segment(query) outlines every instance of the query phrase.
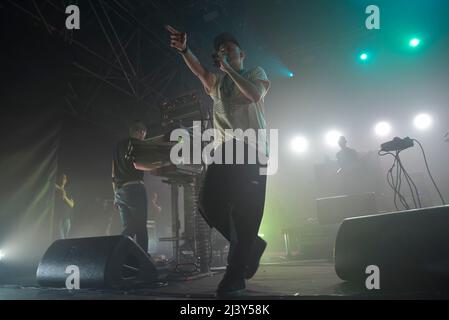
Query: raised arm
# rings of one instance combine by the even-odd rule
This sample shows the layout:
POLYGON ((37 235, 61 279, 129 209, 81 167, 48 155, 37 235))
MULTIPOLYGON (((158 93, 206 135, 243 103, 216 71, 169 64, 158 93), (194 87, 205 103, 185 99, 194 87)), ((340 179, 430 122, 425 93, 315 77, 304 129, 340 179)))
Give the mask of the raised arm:
POLYGON ((181 32, 168 25, 167 24, 166 28, 170 34, 170 46, 178 50, 182 56, 186 64, 189 68, 200 80, 205 88, 209 91, 212 89, 215 80, 213 74, 203 67, 197 58, 193 53, 187 46, 187 35, 185 32, 181 32))
POLYGON ((74 208, 75 204, 74 200, 72 199, 74 198, 69 198, 65 190, 63 190, 63 199, 70 208, 74 208))

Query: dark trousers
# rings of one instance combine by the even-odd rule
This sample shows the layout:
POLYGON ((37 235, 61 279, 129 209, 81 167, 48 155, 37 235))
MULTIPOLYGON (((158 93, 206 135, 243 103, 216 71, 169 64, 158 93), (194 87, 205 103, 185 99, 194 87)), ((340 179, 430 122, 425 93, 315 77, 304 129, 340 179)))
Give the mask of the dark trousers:
POLYGON ((67 239, 69 238, 69 234, 71 227, 71 217, 69 216, 65 216, 61 218, 60 224, 59 226, 61 239, 67 239))
POLYGON ((123 230, 122 234, 134 238, 139 246, 146 252, 148 251, 148 242, 147 219, 147 197, 144 185, 140 184, 131 184, 133 185, 128 185, 118 188, 115 195, 115 200, 118 206, 123 226, 123 230))
POLYGON ((258 233, 263 214, 265 198, 266 184, 266 176, 258 174, 260 166, 255 164, 229 165, 223 165, 211 164, 208 169, 200 194, 200 211, 203 216, 210 226, 216 228, 230 243, 230 250, 228 258, 228 272, 237 277, 243 277, 247 263, 258 233))

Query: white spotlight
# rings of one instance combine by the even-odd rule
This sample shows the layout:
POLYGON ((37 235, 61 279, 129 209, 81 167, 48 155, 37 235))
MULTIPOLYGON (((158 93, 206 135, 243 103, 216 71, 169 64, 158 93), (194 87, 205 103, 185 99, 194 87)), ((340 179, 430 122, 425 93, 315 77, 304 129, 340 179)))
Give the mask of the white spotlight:
POLYGON ((333 147, 338 146, 338 142, 340 138, 343 134, 341 132, 334 130, 330 131, 326 134, 326 143, 331 146, 333 147))
POLYGON ((379 122, 375 127, 375 133, 379 136, 383 137, 389 135, 391 131, 391 126, 389 123, 385 122, 379 122))
POLYGON ((306 138, 302 137, 297 137, 293 139, 291 143, 292 150, 297 153, 302 153, 308 150, 309 144, 306 138))
POLYGON ((2 261, 5 256, 5 254, 1 249, 0 251, 0 261, 2 261))
POLYGON ((431 126, 432 122, 432 118, 427 114, 420 114, 415 117, 414 122, 415 126, 420 130, 425 130, 429 128, 431 126))

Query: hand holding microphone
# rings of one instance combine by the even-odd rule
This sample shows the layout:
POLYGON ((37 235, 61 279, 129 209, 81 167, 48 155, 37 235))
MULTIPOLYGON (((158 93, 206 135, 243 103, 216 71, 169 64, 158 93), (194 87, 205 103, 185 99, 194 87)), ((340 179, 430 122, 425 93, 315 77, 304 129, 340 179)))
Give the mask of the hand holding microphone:
POLYGON ((212 54, 212 58, 214 61, 214 65, 222 71, 226 73, 228 72, 231 67, 228 61, 228 57, 224 50, 220 50, 219 52, 212 54))

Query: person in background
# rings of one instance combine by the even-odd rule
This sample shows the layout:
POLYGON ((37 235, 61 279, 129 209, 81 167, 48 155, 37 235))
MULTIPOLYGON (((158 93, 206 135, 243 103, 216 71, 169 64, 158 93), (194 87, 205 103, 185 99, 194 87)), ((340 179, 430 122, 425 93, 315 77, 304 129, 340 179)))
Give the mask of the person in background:
POLYGON ((55 212, 59 215, 60 219, 59 227, 60 235, 61 239, 68 239, 72 223, 73 211, 75 206, 75 202, 70 193, 68 186, 69 181, 68 176, 64 173, 62 173, 59 178, 57 182, 55 183, 56 193, 55 212))
POLYGON ((358 152, 354 149, 347 147, 347 141, 345 137, 341 136, 339 139, 338 143, 340 147, 341 150, 337 152, 336 156, 338 164, 339 164, 340 168, 338 172, 336 173, 341 173, 341 172, 345 173, 345 171, 350 170, 352 169, 359 159, 358 152))

